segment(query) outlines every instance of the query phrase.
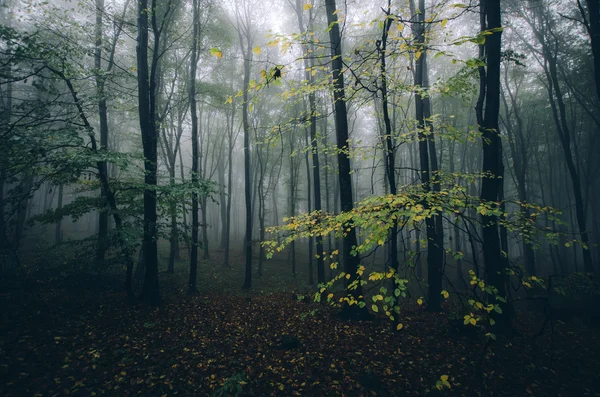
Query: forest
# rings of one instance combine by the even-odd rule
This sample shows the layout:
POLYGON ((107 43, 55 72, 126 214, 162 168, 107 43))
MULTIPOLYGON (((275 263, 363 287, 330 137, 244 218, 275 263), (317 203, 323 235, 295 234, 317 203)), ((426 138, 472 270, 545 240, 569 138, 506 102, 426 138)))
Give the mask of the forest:
POLYGON ((600 34, 600 0, 51 0, 0 0, 0 396, 600 396, 600 34))

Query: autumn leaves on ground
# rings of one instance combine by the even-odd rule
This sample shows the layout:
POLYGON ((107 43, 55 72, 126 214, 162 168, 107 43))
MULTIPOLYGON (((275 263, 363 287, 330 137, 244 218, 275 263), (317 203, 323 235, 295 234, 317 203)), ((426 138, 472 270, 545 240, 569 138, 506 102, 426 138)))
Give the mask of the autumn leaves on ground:
POLYGON ((517 316, 516 323, 521 335, 510 339, 500 338, 494 342, 449 319, 449 313, 430 314, 408 300, 404 303, 401 319, 404 328, 397 332, 384 317, 358 322, 345 321, 337 315, 337 309, 297 298, 311 290, 309 286, 297 290, 298 281, 286 276, 289 272, 284 263, 273 261, 266 264, 269 276, 259 279, 251 292, 240 292, 237 272, 204 262, 200 295, 185 295, 185 274, 165 275, 161 278, 164 302, 157 310, 126 303, 124 293, 118 290, 118 280, 86 278, 65 279, 63 283, 27 279, 24 289, 3 290, 0 296, 2 315, 0 326, 0 396, 128 396, 132 395, 155 396, 422 396, 598 396, 600 344, 597 331, 576 321, 566 324, 556 323, 553 346, 549 327, 538 339, 534 337, 544 321, 539 314, 523 312, 517 316), (435 387, 442 381, 442 391, 435 387))

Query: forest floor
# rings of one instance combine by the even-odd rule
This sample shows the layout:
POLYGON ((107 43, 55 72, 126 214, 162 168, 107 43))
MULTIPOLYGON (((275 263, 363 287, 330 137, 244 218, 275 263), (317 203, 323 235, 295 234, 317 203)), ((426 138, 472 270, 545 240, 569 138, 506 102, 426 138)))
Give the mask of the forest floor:
POLYGON ((28 281, 21 289, 2 287, 0 294, 0 396, 288 396, 600 396, 600 332, 577 322, 557 325, 552 339, 549 327, 541 337, 532 338, 542 325, 543 316, 525 312, 518 315, 515 322, 521 335, 508 339, 500 338, 488 346, 485 336, 464 334, 452 327, 444 313, 432 314, 415 305, 402 311, 401 320, 404 327, 397 332, 386 319, 352 322, 341 319, 334 308, 296 299, 294 292, 309 292, 308 287, 298 288, 298 282, 276 261, 265 263, 265 277, 256 280, 252 291, 240 291, 242 268, 224 269, 215 261, 200 265, 200 293, 192 297, 185 294, 185 271, 181 263, 181 273, 171 274, 161 273, 161 285, 164 304, 156 309, 126 303, 125 295, 117 286, 94 278, 63 278, 62 282, 40 279, 28 281), (437 389, 435 385, 442 375, 447 375, 451 388, 437 389))

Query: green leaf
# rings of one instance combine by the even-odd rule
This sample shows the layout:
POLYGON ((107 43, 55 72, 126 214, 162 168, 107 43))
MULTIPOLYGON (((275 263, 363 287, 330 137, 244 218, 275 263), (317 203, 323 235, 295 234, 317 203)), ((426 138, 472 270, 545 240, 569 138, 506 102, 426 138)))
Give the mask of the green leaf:
POLYGON ((373 304, 372 307, 371 307, 374 312, 378 312, 379 310, 377 305, 373 304))

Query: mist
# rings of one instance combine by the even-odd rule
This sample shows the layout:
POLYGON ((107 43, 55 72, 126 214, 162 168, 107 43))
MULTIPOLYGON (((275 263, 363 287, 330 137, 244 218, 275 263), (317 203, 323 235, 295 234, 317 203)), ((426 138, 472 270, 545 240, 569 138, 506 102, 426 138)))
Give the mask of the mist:
POLYGON ((597 376, 600 345, 594 336, 600 319, 600 215, 597 204, 600 193, 600 8, 597 0, 467 0, 340 1, 330 0, 231 0, 124 0, 42 1, 4 0, 0 5, 0 272, 2 315, 0 346, 1 395, 418 395, 591 395, 597 376))

